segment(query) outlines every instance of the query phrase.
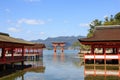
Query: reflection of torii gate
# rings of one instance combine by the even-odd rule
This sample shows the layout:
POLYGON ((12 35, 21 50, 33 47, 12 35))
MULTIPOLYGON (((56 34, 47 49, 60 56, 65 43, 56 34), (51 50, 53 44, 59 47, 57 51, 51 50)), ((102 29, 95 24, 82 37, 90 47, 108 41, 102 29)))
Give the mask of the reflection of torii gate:
POLYGON ((61 48, 62 53, 64 50, 65 42, 52 42, 52 44, 54 48, 54 52, 56 52, 57 46, 60 46, 61 48))

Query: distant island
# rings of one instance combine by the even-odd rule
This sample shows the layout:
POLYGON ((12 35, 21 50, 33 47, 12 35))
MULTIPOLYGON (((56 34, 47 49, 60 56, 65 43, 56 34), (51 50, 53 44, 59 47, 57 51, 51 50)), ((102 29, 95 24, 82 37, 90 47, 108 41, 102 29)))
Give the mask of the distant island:
POLYGON ((56 37, 52 38, 50 37, 44 40, 40 39, 36 40, 31 40, 31 42, 42 43, 44 43, 46 45, 46 49, 53 49, 52 42, 62 42, 62 41, 66 43, 65 48, 66 49, 78 49, 78 46, 73 46, 74 43, 79 41, 78 40, 78 39, 86 37, 84 36, 58 36, 60 37, 56 37))

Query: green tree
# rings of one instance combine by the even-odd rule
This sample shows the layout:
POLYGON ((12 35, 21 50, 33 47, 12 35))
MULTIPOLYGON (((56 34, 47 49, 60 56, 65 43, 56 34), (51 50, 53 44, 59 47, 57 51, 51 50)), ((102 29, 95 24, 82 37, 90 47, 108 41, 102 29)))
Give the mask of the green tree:
POLYGON ((95 19, 92 23, 91 21, 89 32, 87 35, 87 37, 92 37, 93 35, 93 31, 94 33, 95 26, 99 26, 102 25, 102 21, 100 21, 97 19, 95 19))
POLYGON ((80 49, 86 49, 86 50, 90 48, 89 46, 83 45, 78 41, 77 41, 73 43, 72 46, 73 48, 80 47, 80 49))
POLYGON ((114 19, 115 17, 116 24, 120 25, 120 12, 119 12, 115 15, 114 19))
POLYGON ((110 17, 106 17, 105 16, 104 21, 100 21, 99 19, 96 19, 90 23, 90 29, 87 31, 89 31, 87 35, 87 37, 92 37, 93 35, 93 31, 94 33, 95 26, 106 25, 120 25, 120 12, 118 12, 115 16, 111 15, 110 17))
POLYGON ((112 14, 109 19, 109 17, 105 17, 105 22, 104 20, 103 25, 115 25, 116 23, 115 19, 114 18, 112 14))
POLYGON ((80 43, 81 42, 77 41, 72 44, 72 48, 80 47, 80 43))
MULTIPOLYGON (((87 35, 88 38, 93 36, 93 33, 96 26, 105 25, 120 25, 120 12, 118 12, 115 16, 111 15, 110 17, 106 17, 105 16, 104 21, 100 21, 99 19, 96 19, 90 23, 90 29, 87 31, 89 31, 87 35)), ((91 47, 87 46, 80 44, 81 49, 89 49, 91 47)))

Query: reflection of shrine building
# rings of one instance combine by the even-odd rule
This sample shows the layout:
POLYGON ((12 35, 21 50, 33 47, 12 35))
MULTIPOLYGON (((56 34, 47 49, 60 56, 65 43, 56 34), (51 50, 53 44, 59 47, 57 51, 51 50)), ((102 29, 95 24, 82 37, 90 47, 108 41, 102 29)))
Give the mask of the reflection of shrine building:
POLYGON ((43 58, 38 59, 40 60, 34 61, 27 61, 24 63, 28 64, 27 63, 31 65, 32 65, 32 67, 25 70, 27 72, 31 72, 40 73, 44 73, 45 69, 45 67, 43 63, 43 58))
POLYGON ((119 80, 120 76, 120 69, 119 65, 114 66, 114 65, 109 66, 103 65, 85 65, 84 68, 84 80, 119 80))
MULTIPOLYGON (((18 80, 16 79, 25 80, 29 80, 27 79, 26 79, 25 75, 29 74, 29 72, 32 72, 32 74, 40 74, 38 73, 44 74, 45 70, 45 67, 43 63, 43 59, 42 58, 38 60, 40 61, 34 61, 36 62, 32 61, 29 61, 29 63, 27 63, 32 65, 32 67, 24 69, 24 70, 13 73, 12 75, 7 77, 3 77, 2 79, 6 80, 10 80, 8 79, 13 80, 18 80)), ((44 80, 44 76, 43 75, 39 75, 40 79, 44 80)), ((30 75, 32 76, 29 76, 29 79, 34 80, 36 79, 31 79, 31 77, 34 75, 30 75)), ((27 64, 26 61, 25 64, 27 64)))
POLYGON ((96 27, 96 30, 95 28, 94 33, 92 37, 88 38, 79 39, 80 43, 84 45, 88 45, 90 46, 90 50, 89 53, 84 53, 84 60, 85 64, 120 64, 120 34, 119 36, 120 32, 120 25, 118 26, 119 25, 115 25, 113 26, 102 26, 96 27))

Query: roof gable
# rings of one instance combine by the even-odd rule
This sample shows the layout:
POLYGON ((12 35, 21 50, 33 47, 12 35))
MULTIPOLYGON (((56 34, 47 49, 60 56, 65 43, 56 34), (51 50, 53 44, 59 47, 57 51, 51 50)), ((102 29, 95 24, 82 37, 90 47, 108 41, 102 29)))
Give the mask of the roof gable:
POLYGON ((23 40, 15 38, 9 36, 9 34, 4 33, 0 33, 0 42, 4 42, 15 43, 20 44, 33 45, 33 43, 28 41, 23 40))
POLYGON ((88 38, 85 38, 79 40, 81 41, 94 41, 92 42, 97 41, 120 41, 120 25, 116 25, 118 26, 115 25, 113 26, 100 26, 96 27, 94 33, 92 37, 88 38))

